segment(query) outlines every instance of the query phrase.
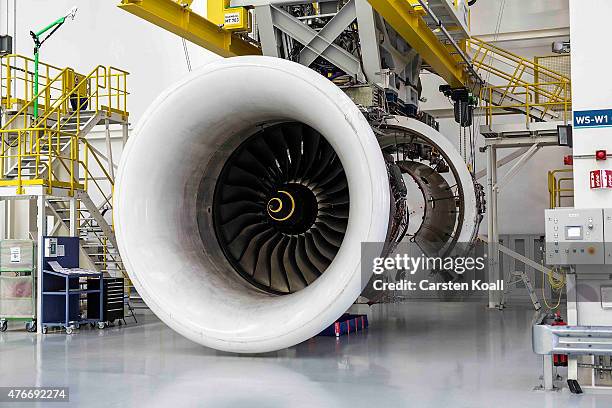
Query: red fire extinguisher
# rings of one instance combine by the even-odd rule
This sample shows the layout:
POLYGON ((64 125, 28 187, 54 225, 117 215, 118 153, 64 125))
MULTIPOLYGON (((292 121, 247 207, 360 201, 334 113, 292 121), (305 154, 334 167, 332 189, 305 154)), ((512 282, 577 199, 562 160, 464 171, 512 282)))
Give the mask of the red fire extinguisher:
MULTIPOLYGON (((564 354, 553 354, 553 362, 554 366, 558 367, 562 366, 565 367, 568 365, 568 356, 564 354)), ((557 311, 554 316, 554 320, 551 325, 554 326, 566 326, 567 324, 563 319, 559 311, 557 311)))

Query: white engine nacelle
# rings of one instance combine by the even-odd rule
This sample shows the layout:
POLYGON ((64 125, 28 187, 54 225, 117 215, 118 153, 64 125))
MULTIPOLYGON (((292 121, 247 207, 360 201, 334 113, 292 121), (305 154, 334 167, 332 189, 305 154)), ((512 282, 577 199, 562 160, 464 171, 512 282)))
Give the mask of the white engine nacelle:
MULTIPOLYGON (((141 119, 124 150, 116 182, 114 218, 119 249, 132 282, 150 309, 174 330, 202 345, 225 351, 249 353, 273 351, 294 345, 316 335, 345 312, 361 293, 368 277, 363 277, 360 265, 361 242, 386 242, 393 217, 392 193, 385 158, 368 122, 350 98, 328 80, 308 68, 289 61, 259 56, 224 59, 195 71, 160 95, 141 119)), ((462 162, 458 172, 469 174, 462 162)), ((473 186, 462 194, 474 194, 473 186)))

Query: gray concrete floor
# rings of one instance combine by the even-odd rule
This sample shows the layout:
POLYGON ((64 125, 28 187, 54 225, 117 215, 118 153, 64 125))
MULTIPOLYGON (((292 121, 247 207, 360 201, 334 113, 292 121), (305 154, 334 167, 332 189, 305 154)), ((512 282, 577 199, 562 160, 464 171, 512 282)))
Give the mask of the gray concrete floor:
MULTIPOLYGON (((612 407, 612 395, 572 395, 566 391, 546 393, 532 390, 538 384, 540 361, 530 350, 530 328, 533 312, 526 308, 512 308, 503 312, 486 310, 480 303, 434 303, 376 306, 371 311, 371 327, 367 332, 339 338, 318 337, 290 349, 264 355, 240 356, 214 351, 190 342, 168 328, 152 315, 140 316, 140 323, 101 330, 82 329, 75 335, 49 334, 40 339, 20 329, 0 334, 0 386, 70 386, 71 406, 86 407, 366 407, 471 407, 501 408, 506 407, 612 407)), ((16 403, 3 406, 26 407, 26 403, 16 403)), ((67 405, 54 403, 52 407, 67 405)))

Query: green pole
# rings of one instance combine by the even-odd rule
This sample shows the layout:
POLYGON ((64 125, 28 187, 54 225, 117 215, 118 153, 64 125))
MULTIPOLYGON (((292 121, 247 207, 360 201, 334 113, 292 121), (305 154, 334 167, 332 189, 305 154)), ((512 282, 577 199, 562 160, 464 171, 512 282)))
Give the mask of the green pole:
POLYGON ((34 75, 34 113, 34 119, 38 119, 38 111, 39 105, 38 101, 39 81, 39 50, 42 43, 40 41, 40 36, 49 30, 64 23, 66 18, 65 16, 56 20, 39 31, 31 34, 35 42, 34 55, 35 72, 34 75))
POLYGON ((34 55, 35 70, 34 87, 34 119, 38 119, 38 100, 39 78, 39 56, 38 47, 36 47, 34 55))

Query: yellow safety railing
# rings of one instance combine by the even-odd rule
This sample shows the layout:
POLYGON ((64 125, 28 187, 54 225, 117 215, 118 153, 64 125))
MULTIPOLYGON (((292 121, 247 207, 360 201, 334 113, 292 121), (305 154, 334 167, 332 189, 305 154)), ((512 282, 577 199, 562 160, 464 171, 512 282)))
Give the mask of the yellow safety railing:
POLYGON ((78 187, 82 187, 75 178, 74 170, 78 159, 72 150, 67 154, 63 154, 57 147, 63 145, 62 138, 68 136, 63 132, 47 128, 26 128, 17 130, 0 130, 0 140, 3 145, 7 145, 7 139, 12 140, 14 145, 6 148, 0 157, 0 169, 4 175, 7 169, 7 163, 12 164, 11 168, 16 174, 14 179, 0 179, 0 186, 16 185, 18 194, 23 194, 23 186, 34 185, 44 185, 50 187, 54 186, 73 190, 78 187), (58 176, 52 165, 58 162, 67 173, 68 177, 58 176))
MULTIPOLYGON (((128 72, 112 66, 106 67, 99 66, 94 71, 104 69, 103 76, 98 71, 96 76, 79 74, 71 68, 60 68, 40 62, 39 87, 38 99, 40 110, 44 112, 50 110, 64 114, 71 111, 71 99, 86 98, 88 102, 86 108, 95 111, 104 110, 121 114, 127 117, 127 80, 128 72), (58 104, 61 99, 62 103, 58 104)), ((16 105, 21 113, 31 114, 35 98, 33 94, 34 84, 34 64, 32 59, 24 56, 14 54, 0 57, 0 88, 2 96, 1 101, 3 107, 7 109, 14 109, 16 105), (30 110, 23 109, 26 105, 30 110)))
MULTIPOLYGON (((19 99, 19 105, 13 105, 16 106, 22 106, 17 112, 10 114, 10 118, 3 125, 3 129, 16 128, 25 126, 31 122, 33 107, 35 98, 28 100, 23 100, 19 99)), ((65 76, 70 69, 66 68, 58 72, 57 75, 47 81, 47 84, 39 90, 39 95, 50 94, 53 89, 57 89, 57 87, 62 85, 65 80, 65 76)), ((60 99, 65 93, 64 91, 61 96, 55 99, 54 99, 52 103, 50 98, 45 106, 48 110, 51 106, 55 106, 60 99)), ((17 100, 13 98, 3 96, 2 100, 17 100)))
MULTIPOLYGON (((15 54, 12 54, 1 57, 0 61, 0 91, 2 96, 1 103, 2 107, 6 109, 13 109, 34 99, 34 60, 25 56, 15 54)), ((73 70, 69 68, 60 68, 40 61, 39 66, 39 87, 45 87, 44 92, 39 92, 39 108, 44 109, 54 101, 63 96, 68 89, 72 87, 71 82, 75 74, 73 70)))
POLYGON ((527 123, 534 120, 544 120, 549 119, 569 121, 571 109, 571 85, 570 78, 543 65, 476 38, 471 38, 466 42, 467 48, 471 55, 474 67, 488 83, 483 86, 480 91, 480 97, 484 102, 487 118, 487 123, 492 123, 493 116, 498 114, 519 113, 525 114, 527 123))
MULTIPOLYGON (((3 177, 0 181, 0 186, 12 185, 17 187, 17 193, 22 194, 25 185, 44 185, 49 187, 75 188, 76 183, 74 171, 78 158, 72 148, 68 155, 62 154, 61 149, 67 139, 71 139, 73 135, 60 128, 61 121, 57 120, 51 127, 47 117, 32 124, 31 113, 35 99, 45 95, 50 95, 54 90, 64 86, 65 76, 70 68, 66 68, 56 73, 54 78, 48 78, 47 84, 35 95, 29 101, 21 100, 22 106, 20 110, 11 116, 0 130, 0 173, 3 177), (67 170, 69 177, 68 181, 57 176, 53 169, 55 159, 67 170), (10 173, 16 173, 14 177, 10 177, 10 173), (28 167, 24 168, 26 162, 28 167)), ((54 111, 58 112, 58 117, 64 109, 66 91, 63 96, 46 100, 47 116, 54 111)), ((23 77, 28 78, 29 74, 23 77)), ((10 100, 11 96, 5 99, 10 100)))
POLYGON ((573 181, 573 177, 556 177, 562 173, 572 173, 574 169, 559 169, 548 171, 548 181, 549 203, 549 208, 553 209, 558 207, 562 207, 562 199, 568 198, 573 198, 573 189, 572 185, 573 181), (569 187, 563 187, 562 184, 569 184, 569 187))
POLYGON ((484 102, 483 108, 486 115, 486 124, 492 124, 494 115, 524 114, 527 127, 533 120, 544 121, 549 118, 567 123, 571 120, 571 108, 570 89, 571 85, 567 82, 544 82, 546 83, 518 84, 494 86, 486 86, 481 89, 480 97, 484 102), (554 88, 554 94, 541 91, 547 87, 554 88))
MULTIPOLYGON (((84 146, 84 154, 80 163, 85 174, 82 179, 85 185, 85 190, 89 191, 91 187, 101 198, 101 203, 97 205, 100 211, 105 207, 112 211, 113 206, 114 180, 107 170, 100 156, 87 140, 81 139, 84 146), (102 185, 107 183, 108 186, 102 185)), ((126 280, 127 285, 129 282, 129 278, 125 272, 122 261, 114 254, 108 251, 109 244, 106 236, 93 234, 93 238, 96 239, 102 249, 102 255, 100 255, 103 268, 107 269, 109 264, 113 263, 117 266, 118 270, 126 280)), ((111 217, 109 224, 112 230, 114 230, 114 219, 111 217)))
MULTIPOLYGON (((23 185, 45 185, 50 189, 54 187, 69 188, 72 195, 75 189, 86 189, 91 173, 85 166, 84 171, 84 184, 79 178, 79 167, 87 163, 80 157, 80 138, 79 132, 85 120, 91 119, 91 112, 104 111, 109 114, 119 114, 123 119, 127 119, 127 78, 128 72, 114 67, 97 66, 87 75, 76 74, 69 68, 53 71, 49 68, 56 76, 46 78, 46 82, 37 95, 33 95, 28 99, 17 98, 9 92, 14 81, 5 80, 7 88, 3 88, 7 96, 3 96, 2 101, 18 101, 21 105, 19 111, 12 115, 0 130, 1 146, 0 163, 1 185, 15 185, 19 194, 23 193, 23 185), (31 114, 34 102, 38 98, 44 98, 45 102, 39 118, 34 119, 31 114), (53 167, 58 161, 64 169, 58 177, 53 170, 53 167), (83 117, 86 110, 90 116, 83 117), (57 95, 57 90, 61 90, 61 95, 57 95)), ((28 97, 27 90, 31 86, 30 73, 25 69, 21 79, 28 83, 24 95, 28 97)), ((20 71, 19 66, 3 65, 6 72, 20 71)), ((7 60, 29 61, 28 57, 11 56, 7 60)), ((17 80, 16 76, 12 75, 12 79, 17 80)))
POLYGON ((127 98, 128 94, 127 89, 127 76, 130 74, 126 71, 112 66, 108 67, 107 80, 108 78, 108 99, 107 106, 110 111, 122 114, 127 118, 128 113, 127 108, 127 98))
MULTIPOLYGON (((107 205, 111 208, 113 203, 112 199, 114 191, 114 180, 108 172, 99 156, 88 141, 82 138, 82 142, 84 145, 84 153, 83 158, 80 163, 85 173, 83 178, 84 188, 87 192, 92 185, 95 186, 97 193, 103 198, 103 202, 98 206, 102 207, 107 205), (110 194, 107 194, 99 181, 103 181, 110 184, 110 194), (97 169, 103 176, 96 176, 93 170, 97 169), (90 155, 94 159, 93 164, 89 159, 90 155)), ((113 227, 112 222, 110 227, 113 227)))
MULTIPOLYGON (((536 65, 535 82, 541 82, 549 80, 550 78, 548 71, 544 71, 540 74, 541 69, 551 70, 567 78, 571 77, 571 54, 562 54, 564 55, 554 54, 556 55, 538 56, 534 57, 534 62, 536 65)), ((568 98, 571 102, 571 89, 570 87, 568 98)))

